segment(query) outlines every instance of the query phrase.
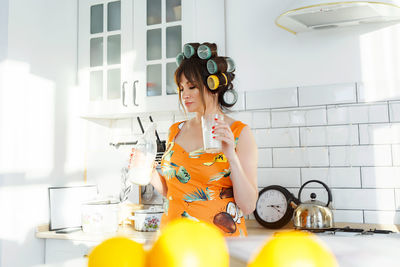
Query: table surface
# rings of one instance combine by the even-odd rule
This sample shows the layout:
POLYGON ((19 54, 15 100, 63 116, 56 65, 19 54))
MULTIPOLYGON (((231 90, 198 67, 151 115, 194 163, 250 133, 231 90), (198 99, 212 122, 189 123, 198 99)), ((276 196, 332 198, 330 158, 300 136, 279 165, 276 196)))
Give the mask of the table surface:
MULTIPOLYGON (((357 236, 317 235, 319 239, 328 246, 337 258, 340 267, 374 266, 383 266, 387 267, 396 266, 400 266, 400 232, 400 226, 392 225, 365 224, 343 223, 335 223, 335 227, 342 227, 349 226, 353 228, 361 228, 366 230, 373 229, 384 229, 394 231, 394 234, 385 235, 357 236)), ((254 220, 247 220, 246 224, 248 231, 248 237, 244 238, 227 238, 227 242, 231 259, 230 267, 246 266, 247 263, 276 231, 282 231, 292 229, 293 225, 290 223, 282 229, 277 230, 264 228, 254 220)), ((144 244, 148 249, 160 233, 158 232, 140 232, 136 231, 130 226, 120 227, 117 233, 101 234, 91 234, 80 231, 67 234, 56 234, 55 231, 48 231, 48 226, 42 225, 37 228, 36 237, 41 238, 60 239, 82 241, 92 241, 99 242, 116 235, 123 235, 144 244)), ((72 262, 71 266, 81 266, 76 262, 72 262)), ((82 264, 84 266, 85 261, 79 259, 82 264)), ((70 266, 67 262, 64 266, 70 266)), ((42 265, 48 267, 53 265, 42 265)))

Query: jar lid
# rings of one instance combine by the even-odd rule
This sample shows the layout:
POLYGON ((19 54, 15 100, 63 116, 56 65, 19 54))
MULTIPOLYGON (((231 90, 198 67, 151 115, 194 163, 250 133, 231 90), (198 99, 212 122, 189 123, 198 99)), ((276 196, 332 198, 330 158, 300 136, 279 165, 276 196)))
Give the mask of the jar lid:
POLYGON ((164 213, 164 211, 160 208, 152 207, 148 209, 138 210, 136 210, 135 213, 140 214, 155 214, 164 213))

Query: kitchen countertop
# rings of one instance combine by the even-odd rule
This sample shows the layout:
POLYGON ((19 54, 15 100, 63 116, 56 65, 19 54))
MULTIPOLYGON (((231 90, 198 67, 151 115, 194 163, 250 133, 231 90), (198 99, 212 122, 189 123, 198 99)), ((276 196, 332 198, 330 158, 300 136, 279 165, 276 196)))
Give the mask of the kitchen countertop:
MULTIPOLYGON (((396 267, 400 266, 400 255, 399 251, 400 245, 400 225, 368 224, 342 223, 335 223, 335 227, 348 227, 368 230, 372 229, 383 230, 390 230, 394 232, 393 234, 386 234, 364 235, 350 233, 338 233, 334 235, 325 233, 316 234, 319 239, 333 252, 338 262, 340 267, 374 267, 378 266, 391 267, 396 267)), ((248 237, 244 238, 228 238, 228 245, 230 256, 230 267, 238 267, 246 266, 248 261, 250 260, 276 231, 288 230, 294 228, 291 223, 287 225, 282 229, 276 230, 266 229, 261 226, 255 221, 248 221, 248 237)))
POLYGON ((38 227, 37 226, 36 235, 37 238, 50 239, 57 239, 68 240, 79 241, 100 242, 114 236, 125 236, 139 243, 145 244, 152 243, 156 238, 159 232, 144 232, 136 231, 132 226, 128 225, 119 227, 117 233, 86 233, 81 230, 72 233, 64 234, 56 233, 56 231, 49 231, 48 225, 42 225, 38 227))
MULTIPOLYGON (((372 266, 399 266, 400 258, 400 253, 397 252, 400 245, 400 226, 392 225, 362 224, 346 223, 335 223, 335 227, 342 227, 349 226, 353 228, 359 228, 367 230, 372 229, 383 229, 395 232, 394 234, 384 235, 380 234, 372 235, 342 236, 334 235, 318 234, 318 236, 332 251, 336 257, 341 267, 372 266)), ((260 248, 273 233, 277 231, 292 229, 293 225, 290 223, 282 229, 277 230, 264 228, 254 220, 247 220, 246 224, 248 231, 248 237, 244 238, 227 238, 227 242, 230 254, 231 263, 231 267, 245 266, 248 261, 260 248)), ((67 234, 56 234, 55 231, 49 231, 48 226, 44 225, 37 228, 36 237, 43 238, 99 242, 116 235, 123 235, 145 245, 145 248, 149 248, 160 232, 140 232, 136 231, 130 226, 120 227, 117 233, 105 234, 90 234, 79 231, 67 234)))

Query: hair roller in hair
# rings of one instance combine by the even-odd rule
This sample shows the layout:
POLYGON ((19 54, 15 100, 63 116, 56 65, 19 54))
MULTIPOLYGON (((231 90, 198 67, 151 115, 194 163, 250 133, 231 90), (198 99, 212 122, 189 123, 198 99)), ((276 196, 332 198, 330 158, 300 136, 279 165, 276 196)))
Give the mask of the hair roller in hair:
POLYGON ((228 72, 232 72, 235 68, 234 62, 231 58, 227 57, 216 57, 212 59, 209 59, 207 62, 207 69, 210 74, 214 74, 218 72, 223 72, 221 73, 228 72))
POLYGON ((198 57, 202 59, 209 59, 212 57, 218 56, 217 55, 217 45, 214 43, 204 43, 198 47, 197 52, 198 57))
POLYGON ((176 56, 176 62, 177 66, 179 66, 185 57, 183 53, 182 52, 180 53, 176 56))
POLYGON ((233 72, 235 69, 236 68, 235 63, 233 59, 229 57, 226 57, 225 59, 227 66, 227 72, 233 72))
POLYGON ((232 89, 228 89, 230 90, 225 91, 223 95, 223 100, 224 100, 226 104, 230 105, 234 105, 237 101, 238 99, 238 95, 236 91, 232 89))
POLYGON ((199 43, 186 43, 183 48, 183 52, 185 57, 188 58, 193 57, 191 56, 196 55, 197 51, 197 50, 200 45, 199 43))
POLYGON ((208 76, 207 80, 207 84, 208 86, 211 90, 215 90, 219 87, 222 86, 226 86, 228 83, 228 79, 225 73, 219 73, 212 75, 208 76))

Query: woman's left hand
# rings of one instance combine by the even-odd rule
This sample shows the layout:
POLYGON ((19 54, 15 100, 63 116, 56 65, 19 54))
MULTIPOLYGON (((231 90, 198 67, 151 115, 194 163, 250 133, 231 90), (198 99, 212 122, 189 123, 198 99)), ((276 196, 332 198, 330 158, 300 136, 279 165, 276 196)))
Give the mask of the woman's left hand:
POLYGON ((235 141, 233 133, 230 128, 229 124, 222 120, 216 120, 217 124, 215 125, 213 130, 214 138, 222 142, 222 151, 224 154, 228 159, 232 157, 235 153, 235 141))

